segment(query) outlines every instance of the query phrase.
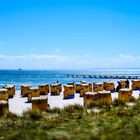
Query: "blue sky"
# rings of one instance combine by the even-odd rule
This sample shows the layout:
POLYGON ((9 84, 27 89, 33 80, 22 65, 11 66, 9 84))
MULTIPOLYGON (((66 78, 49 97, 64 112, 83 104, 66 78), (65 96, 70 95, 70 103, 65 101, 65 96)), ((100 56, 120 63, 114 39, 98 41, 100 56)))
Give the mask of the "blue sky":
POLYGON ((19 0, 0 0, 0 69, 14 69, 18 68, 29 69, 74 69, 97 68, 136 68, 140 67, 140 0, 19 0))

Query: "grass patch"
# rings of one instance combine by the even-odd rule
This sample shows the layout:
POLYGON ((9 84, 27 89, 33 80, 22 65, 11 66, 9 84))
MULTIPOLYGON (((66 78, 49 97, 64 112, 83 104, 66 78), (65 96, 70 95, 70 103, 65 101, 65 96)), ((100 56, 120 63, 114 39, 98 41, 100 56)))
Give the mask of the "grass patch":
POLYGON ((76 140, 93 140, 91 139, 100 140, 123 140, 140 139, 140 99, 136 100, 133 100, 134 104, 133 106, 128 106, 125 101, 116 100, 110 104, 100 104, 96 107, 101 110, 99 113, 92 111, 88 111, 80 105, 71 105, 61 109, 56 108, 49 110, 45 112, 38 110, 29 110, 26 112, 24 112, 22 116, 18 116, 12 113, 7 113, 0 118, 0 139, 9 140, 28 140, 32 139, 37 140, 76 140))

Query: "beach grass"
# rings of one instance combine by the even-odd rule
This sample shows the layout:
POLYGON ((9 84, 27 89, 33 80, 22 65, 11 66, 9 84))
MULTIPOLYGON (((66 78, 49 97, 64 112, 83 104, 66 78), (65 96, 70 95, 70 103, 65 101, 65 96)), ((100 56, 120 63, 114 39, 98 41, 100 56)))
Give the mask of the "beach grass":
POLYGON ((49 110, 45 112, 38 110, 29 110, 24 112, 22 116, 18 116, 12 113, 7 113, 0 118, 0 139, 7 140, 48 140, 46 139, 53 140, 86 140, 90 139, 101 140, 131 140, 140 139, 140 99, 135 100, 131 100, 131 102, 127 102, 116 99, 113 103, 109 104, 101 104, 97 105, 90 109, 86 109, 80 105, 70 105, 62 109, 56 108, 49 110), (94 111, 94 108, 98 109, 98 112, 94 111), (128 103, 134 103, 131 105, 128 103))

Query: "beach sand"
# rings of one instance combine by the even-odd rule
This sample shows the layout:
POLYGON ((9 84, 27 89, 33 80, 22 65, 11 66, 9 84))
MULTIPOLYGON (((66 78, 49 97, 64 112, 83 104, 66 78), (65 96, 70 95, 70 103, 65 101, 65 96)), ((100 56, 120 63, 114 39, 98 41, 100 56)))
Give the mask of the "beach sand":
MULTIPOLYGON (((78 104, 83 105, 83 97, 79 97, 79 94, 76 93, 74 99, 63 99, 63 92, 60 92, 62 93, 58 96, 51 96, 49 92, 48 99, 48 103, 50 106, 50 108, 59 107, 57 108, 62 108, 69 105, 78 104)), ((27 103, 27 97, 21 97, 20 90, 16 90, 16 93, 14 97, 15 98, 9 99, 9 108, 10 112, 12 112, 18 114, 18 115, 22 115, 23 112, 29 109, 31 109, 31 103, 27 103)), ((140 93, 140 91, 133 91, 133 94, 132 95, 136 98, 138 98, 140 93)), ((111 95, 113 100, 117 98, 118 98, 118 93, 112 93, 111 95)))

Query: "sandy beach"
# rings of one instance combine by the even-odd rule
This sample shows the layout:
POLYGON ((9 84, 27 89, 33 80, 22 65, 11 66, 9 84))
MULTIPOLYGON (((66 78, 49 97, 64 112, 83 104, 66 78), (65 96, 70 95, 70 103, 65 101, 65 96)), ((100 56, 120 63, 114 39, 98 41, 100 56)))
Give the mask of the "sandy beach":
MULTIPOLYGON (((27 103, 27 97, 21 97, 20 90, 16 90, 16 93, 14 97, 15 98, 9 99, 9 109, 10 111, 19 115, 22 115, 23 112, 29 109, 31 109, 31 103, 27 103)), ((79 94, 76 93, 74 99, 63 99, 63 92, 60 92, 62 93, 58 96, 51 96, 49 92, 48 97, 48 103, 50 106, 50 108, 56 108, 54 107, 62 108, 68 105, 78 104, 83 105, 83 97, 79 97, 79 94)), ((133 97, 138 98, 140 93, 140 91, 133 91, 133 97)), ((113 100, 117 98, 118 98, 118 92, 117 94, 116 92, 111 94, 113 100)))

